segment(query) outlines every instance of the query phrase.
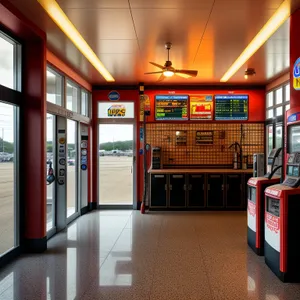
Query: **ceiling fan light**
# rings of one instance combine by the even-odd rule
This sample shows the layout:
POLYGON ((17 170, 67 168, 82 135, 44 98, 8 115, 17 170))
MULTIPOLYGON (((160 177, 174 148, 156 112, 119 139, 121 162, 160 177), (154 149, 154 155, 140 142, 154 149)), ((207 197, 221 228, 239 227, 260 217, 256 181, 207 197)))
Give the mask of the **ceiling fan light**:
POLYGON ((172 77, 174 74, 174 72, 169 70, 167 70, 163 72, 163 75, 166 77, 172 77))

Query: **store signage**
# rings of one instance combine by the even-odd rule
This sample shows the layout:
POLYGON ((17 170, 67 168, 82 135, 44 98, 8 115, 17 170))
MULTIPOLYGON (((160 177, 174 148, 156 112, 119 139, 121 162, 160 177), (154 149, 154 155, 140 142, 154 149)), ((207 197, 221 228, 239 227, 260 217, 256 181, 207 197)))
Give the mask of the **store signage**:
POLYGON ((265 218, 265 239, 268 244, 274 249, 279 252, 280 252, 280 218, 271 214, 267 212, 266 211, 265 218))
POLYGON ((108 97, 110 101, 116 101, 120 100, 120 94, 116 91, 111 91, 110 93, 109 91, 108 97))
POLYGON ((213 96, 211 95, 190 95, 190 119, 193 120, 193 119, 198 120, 212 120, 213 110, 213 96))
POLYGON ((158 120, 188 120, 188 95, 156 95, 155 98, 155 119, 158 120))
POLYGON ((293 69, 293 86, 295 90, 300 90, 300 58, 298 58, 295 63, 293 69))
POLYGON ((296 112, 298 113, 295 113, 289 116, 287 120, 288 124, 289 123, 295 122, 300 120, 300 112, 296 112))
POLYGON ((123 105, 115 104, 113 105, 108 108, 108 112, 107 113, 108 117, 125 117, 126 113, 126 107, 123 105))
POLYGON ((135 115, 134 107, 134 103, 129 101, 127 102, 120 102, 116 103, 106 102, 99 102, 98 107, 98 117, 101 119, 127 119, 131 118, 133 119, 135 115))
POLYGON ((248 206, 247 213, 248 217, 247 218, 248 222, 248 226, 252 231, 256 232, 256 204, 249 200, 248 201, 248 206))

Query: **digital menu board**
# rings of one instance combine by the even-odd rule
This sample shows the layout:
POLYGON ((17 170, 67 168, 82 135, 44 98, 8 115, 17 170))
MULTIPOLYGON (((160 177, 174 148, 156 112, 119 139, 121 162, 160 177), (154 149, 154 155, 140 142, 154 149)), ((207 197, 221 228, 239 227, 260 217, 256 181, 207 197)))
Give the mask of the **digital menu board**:
POLYGON ((216 95, 215 98, 215 120, 248 120, 248 95, 237 95, 231 94, 233 95, 216 95))
POLYGON ((190 95, 190 119, 193 120, 212 120, 213 110, 213 96, 211 95, 190 95))
POLYGON ((156 95, 155 98, 155 116, 156 120, 188 120, 188 115, 187 111, 188 103, 188 95, 156 95))

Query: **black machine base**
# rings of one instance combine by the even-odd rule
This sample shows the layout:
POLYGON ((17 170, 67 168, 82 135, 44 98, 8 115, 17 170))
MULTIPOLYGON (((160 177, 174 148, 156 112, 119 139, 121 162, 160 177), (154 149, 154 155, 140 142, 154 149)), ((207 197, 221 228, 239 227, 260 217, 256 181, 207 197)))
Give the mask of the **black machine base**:
POLYGON ((300 281, 300 270, 297 272, 281 272, 280 269, 280 253, 274 249, 266 242, 265 243, 265 262, 267 265, 273 272, 282 282, 299 283, 300 281))
POLYGON ((256 232, 255 232, 251 229, 248 227, 247 231, 248 243, 249 246, 257 255, 262 256, 264 255, 264 250, 263 243, 261 248, 257 248, 256 245, 256 232))

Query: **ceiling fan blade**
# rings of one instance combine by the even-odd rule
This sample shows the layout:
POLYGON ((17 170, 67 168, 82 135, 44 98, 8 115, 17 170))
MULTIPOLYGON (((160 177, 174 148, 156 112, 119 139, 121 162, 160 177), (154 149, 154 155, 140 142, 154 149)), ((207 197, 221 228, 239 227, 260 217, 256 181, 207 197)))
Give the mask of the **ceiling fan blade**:
POLYGON ((165 67, 156 63, 152 62, 148 62, 151 64, 159 68, 164 69, 165 67))
POLYGON ((157 82, 160 82, 164 80, 165 78, 164 74, 160 74, 162 75, 158 78, 157 82))
POLYGON ((198 73, 198 71, 196 70, 175 70, 175 73, 180 76, 182 74, 186 75, 190 77, 196 77, 198 73))
POLYGON ((191 78, 191 76, 186 74, 180 73, 175 73, 176 76, 179 76, 183 78, 187 78, 185 79, 191 78))
POLYGON ((164 72, 162 71, 158 71, 156 72, 147 72, 143 74, 160 74, 164 72))

